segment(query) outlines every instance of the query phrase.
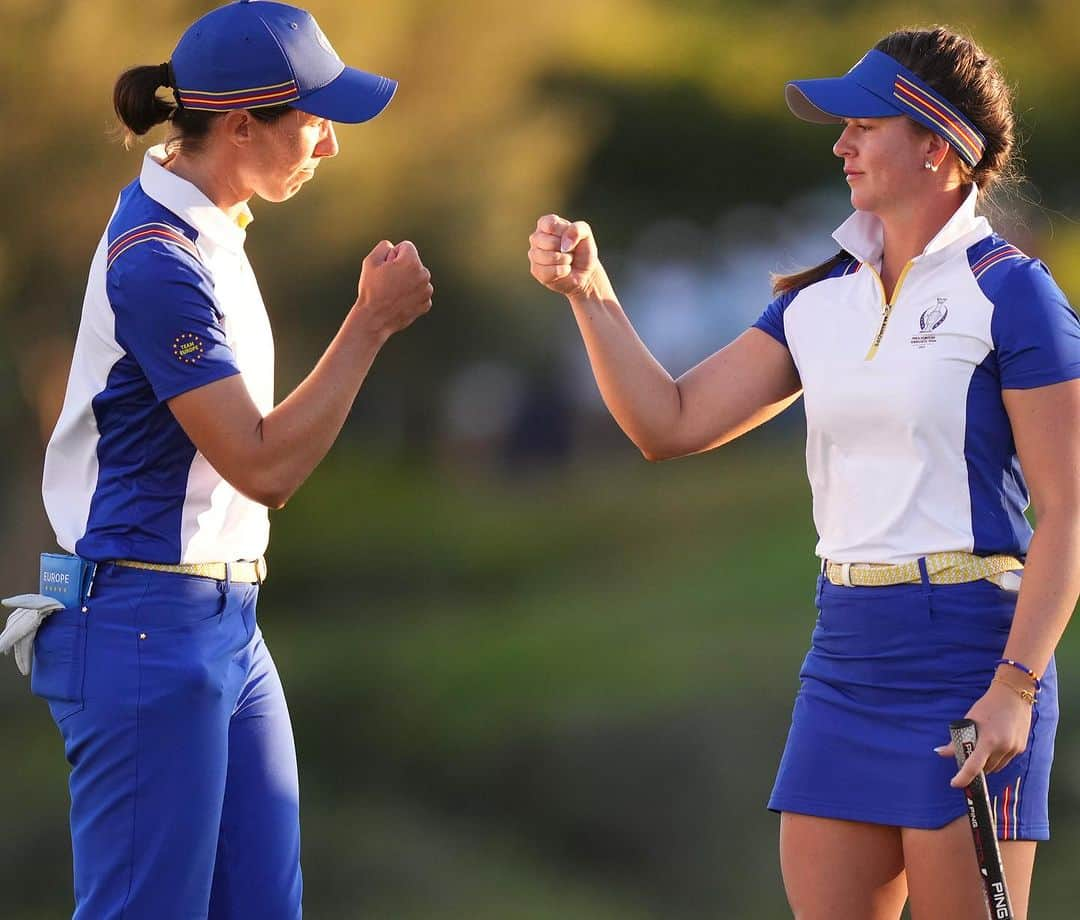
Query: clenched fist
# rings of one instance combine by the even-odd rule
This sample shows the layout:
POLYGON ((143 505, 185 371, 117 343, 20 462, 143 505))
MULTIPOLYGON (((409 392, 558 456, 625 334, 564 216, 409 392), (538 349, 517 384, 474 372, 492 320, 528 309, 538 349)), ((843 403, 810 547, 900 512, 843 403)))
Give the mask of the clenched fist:
POLYGON ((591 228, 583 221, 572 222, 550 213, 540 218, 530 239, 529 260, 533 277, 550 289, 568 296, 590 293, 596 286, 602 272, 591 228))
POLYGON ((403 241, 395 246, 388 241, 380 241, 363 261, 358 287, 358 298, 353 308, 364 312, 369 321, 388 336, 402 330, 431 308, 433 292, 430 273, 422 263, 415 245, 409 241, 403 241))

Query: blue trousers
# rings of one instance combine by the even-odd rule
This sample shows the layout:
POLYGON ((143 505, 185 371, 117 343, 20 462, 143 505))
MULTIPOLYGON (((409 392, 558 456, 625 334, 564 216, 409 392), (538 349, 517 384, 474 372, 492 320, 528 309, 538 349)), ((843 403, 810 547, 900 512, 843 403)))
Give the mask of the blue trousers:
POLYGON ((296 920, 302 916, 299 852, 298 781, 292 729, 279 677, 256 622, 257 587, 107 565, 100 566, 90 597, 80 606, 60 611, 45 621, 36 638, 32 683, 34 692, 45 699, 61 732, 69 765, 76 920, 296 920))

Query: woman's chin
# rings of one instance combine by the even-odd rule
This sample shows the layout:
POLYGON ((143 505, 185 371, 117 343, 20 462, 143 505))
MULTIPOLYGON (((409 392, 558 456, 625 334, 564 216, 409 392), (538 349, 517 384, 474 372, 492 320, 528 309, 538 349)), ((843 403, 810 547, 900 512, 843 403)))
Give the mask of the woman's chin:
POLYGON ((851 189, 850 199, 853 209, 861 211, 868 211, 873 210, 873 203, 869 196, 859 190, 851 189))
POLYGON ((302 182, 291 182, 282 187, 270 189, 262 189, 257 192, 259 198, 266 202, 275 203, 279 203, 287 200, 296 195, 301 188, 303 184, 302 182))

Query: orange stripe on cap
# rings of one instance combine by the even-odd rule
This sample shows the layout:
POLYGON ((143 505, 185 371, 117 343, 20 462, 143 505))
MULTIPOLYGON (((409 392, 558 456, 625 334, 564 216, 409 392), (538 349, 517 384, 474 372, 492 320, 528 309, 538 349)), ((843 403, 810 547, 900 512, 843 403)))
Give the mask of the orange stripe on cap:
POLYGON ((919 114, 922 118, 936 126, 938 133, 949 140, 969 165, 975 165, 981 158, 981 150, 971 148, 950 126, 943 122, 932 113, 921 107, 909 98, 905 97, 900 91, 894 91, 894 97, 919 114))
POLYGON ((213 110, 245 107, 251 103, 258 103, 262 105, 279 104, 300 98, 299 93, 295 88, 274 93, 243 97, 223 99, 213 99, 202 97, 181 95, 181 101, 184 107, 195 109, 204 108, 213 110))
POLYGON ((248 88, 244 89, 225 91, 214 91, 183 89, 178 89, 177 91, 184 94, 190 94, 205 97, 225 97, 237 95, 243 95, 261 92, 265 90, 276 90, 287 87, 297 88, 296 80, 289 80, 276 84, 248 88))
POLYGON ((902 75, 898 75, 896 88, 918 98, 926 105, 947 121, 960 134, 966 139, 973 149, 980 150, 984 145, 968 126, 960 119, 954 111, 942 107, 935 99, 902 75))
POLYGON ((182 105, 189 108, 214 111, 279 104, 300 99, 299 89, 296 80, 268 86, 236 90, 228 92, 217 92, 193 90, 177 90, 177 94, 182 105))

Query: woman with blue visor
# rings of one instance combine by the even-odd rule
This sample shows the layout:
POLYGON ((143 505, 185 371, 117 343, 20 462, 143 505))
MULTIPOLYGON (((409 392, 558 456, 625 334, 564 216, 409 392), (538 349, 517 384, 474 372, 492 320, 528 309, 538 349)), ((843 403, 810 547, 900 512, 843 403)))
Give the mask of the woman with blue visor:
POLYGON ((776 297, 750 330, 675 381, 652 357, 621 309, 588 225, 547 214, 530 238, 532 274, 569 299, 605 403, 624 431, 650 461, 683 456, 720 446, 772 418, 802 394, 807 418, 806 456, 821 563, 816 622, 769 808, 780 813, 780 860, 789 903, 799 920, 897 920, 908 901, 914 920, 980 918, 987 915, 962 788, 984 768, 1016 917, 1026 917, 1036 842, 1048 838, 1048 785, 1058 713, 1053 654, 1080 592, 1080 322, 1045 267, 996 234, 978 208, 997 182, 1011 174, 1015 129, 1010 90, 993 60, 967 37, 937 28, 896 32, 883 39, 843 77, 792 82, 786 87, 787 104, 800 119, 838 126, 835 145, 855 212, 834 233, 840 252, 818 267, 773 281, 776 297), (957 773, 948 725, 966 715, 978 725, 979 745, 957 773), (1038 519, 1034 532, 1024 516, 1030 494, 1038 519))
POLYGON ((379 115, 394 94, 396 82, 345 66, 309 12, 284 3, 239 1, 210 12, 188 27, 166 64, 130 68, 116 82, 113 102, 130 138, 167 121, 168 141, 147 151, 139 178, 123 189, 93 259, 65 402, 45 458, 44 500, 64 555, 43 556, 41 594, 16 597, 0 649, 11 649, 60 728, 69 762, 76 920, 297 920, 302 912, 297 764, 282 685, 255 618, 269 531, 268 508, 282 507, 330 449, 381 346, 431 307, 430 277, 412 244, 381 241, 363 261, 356 298, 314 371, 279 404, 273 396, 274 344, 266 309, 244 249, 252 197, 279 203, 295 195, 338 151, 334 122, 360 123, 379 115))

